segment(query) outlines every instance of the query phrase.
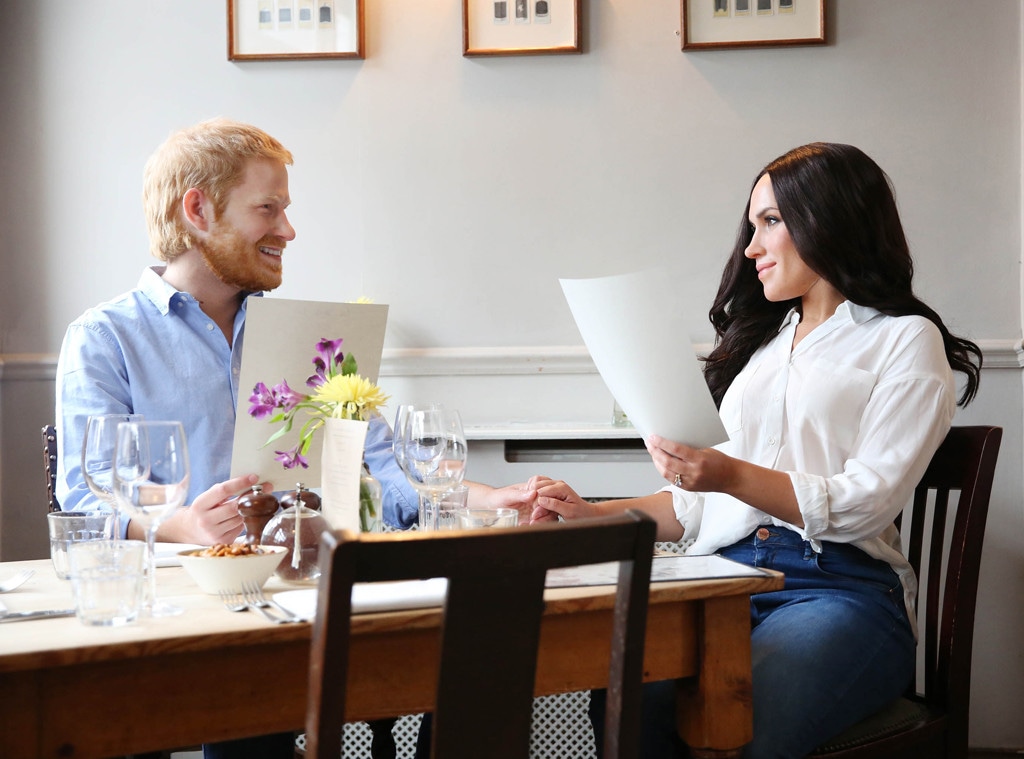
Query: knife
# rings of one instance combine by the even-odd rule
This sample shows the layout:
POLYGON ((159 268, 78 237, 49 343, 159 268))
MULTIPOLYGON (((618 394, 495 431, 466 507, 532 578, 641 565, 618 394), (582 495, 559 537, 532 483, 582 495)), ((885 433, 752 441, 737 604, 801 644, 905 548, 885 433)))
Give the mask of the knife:
POLYGON ((75 609, 60 609, 31 611, 13 612, 8 611, 6 606, 0 601, 0 623, 36 619, 59 617, 70 616, 76 614, 75 609))
POLYGON ((0 623, 37 619, 61 617, 72 616, 76 614, 76 609, 52 609, 50 610, 44 610, 0 613, 0 623))

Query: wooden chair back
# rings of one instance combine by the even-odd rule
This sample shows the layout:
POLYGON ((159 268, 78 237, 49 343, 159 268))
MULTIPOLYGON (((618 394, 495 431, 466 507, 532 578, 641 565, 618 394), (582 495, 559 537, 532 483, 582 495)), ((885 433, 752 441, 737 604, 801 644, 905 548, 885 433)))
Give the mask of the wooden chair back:
POLYGON ((990 426, 953 427, 934 456, 915 492, 912 506, 899 519, 906 555, 919 579, 918 608, 919 640, 918 678, 904 698, 828 742, 812 755, 841 759, 915 759, 967 759, 972 653, 977 591, 983 542, 1002 428, 990 426), (951 503, 950 494, 958 491, 959 496, 951 503))
POLYGON ((640 700, 647 607, 655 528, 651 518, 633 511, 612 517, 507 529, 391 534, 324 533, 320 557, 322 571, 310 663, 310 687, 306 723, 307 756, 338 757, 341 746, 345 709, 352 587, 354 583, 447 577, 448 583, 440 635, 440 657, 432 731, 432 756, 439 759, 487 756, 491 759, 522 759, 529 755, 529 738, 545 579, 548 568, 620 561, 611 650, 605 747, 605 757, 636 757, 640 748, 640 700))
POLYGON ((57 458, 57 437, 54 425, 48 424, 41 428, 43 465, 46 487, 48 513, 62 511, 55 494, 57 458))

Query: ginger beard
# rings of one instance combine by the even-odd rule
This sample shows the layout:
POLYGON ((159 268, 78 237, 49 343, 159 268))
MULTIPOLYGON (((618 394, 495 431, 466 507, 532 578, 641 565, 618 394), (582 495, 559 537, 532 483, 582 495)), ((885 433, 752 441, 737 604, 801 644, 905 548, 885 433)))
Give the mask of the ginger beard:
POLYGON ((265 236, 255 243, 246 240, 240 232, 228 222, 222 220, 218 225, 219 229, 211 234, 208 239, 197 241, 197 246, 207 266, 222 282, 249 292, 268 291, 279 287, 282 281, 282 265, 281 256, 261 252, 263 247, 282 252, 286 246, 286 241, 274 236, 265 236))

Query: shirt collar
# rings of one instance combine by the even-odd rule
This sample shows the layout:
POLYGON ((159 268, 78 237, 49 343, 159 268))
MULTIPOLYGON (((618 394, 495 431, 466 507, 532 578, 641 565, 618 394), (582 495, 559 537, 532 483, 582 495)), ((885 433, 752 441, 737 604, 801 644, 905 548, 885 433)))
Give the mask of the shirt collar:
POLYGON ((176 297, 186 295, 177 290, 163 279, 162 275, 166 267, 162 266, 151 266, 144 270, 138 284, 139 289, 154 305, 162 315, 167 315, 170 311, 171 304, 176 297))
MULTIPOLYGON (((162 276, 167 267, 158 265, 145 268, 137 287, 154 305, 162 315, 166 315, 170 312, 172 303, 182 300, 198 301, 188 293, 179 291, 163 279, 162 276)), ((263 292, 247 292, 242 300, 242 310, 244 310, 246 301, 249 296, 263 297, 263 292)))
MULTIPOLYGON (((865 323, 880 315, 879 311, 869 306, 858 305, 847 300, 839 304, 835 312, 829 321, 835 319, 852 322, 857 325, 865 323)), ((791 323, 798 319, 797 309, 793 308, 786 315, 780 324, 779 332, 783 331, 791 323)))
POLYGON ((848 301, 844 301, 837 310, 838 314, 840 309, 846 309, 850 319, 856 324, 863 324, 879 316, 881 312, 869 306, 858 305, 848 301))

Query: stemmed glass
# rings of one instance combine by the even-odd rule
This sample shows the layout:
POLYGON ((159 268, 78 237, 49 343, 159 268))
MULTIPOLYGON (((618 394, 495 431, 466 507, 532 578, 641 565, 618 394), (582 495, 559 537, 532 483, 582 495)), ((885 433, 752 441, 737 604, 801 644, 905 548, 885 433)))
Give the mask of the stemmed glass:
POLYGON ((155 557, 155 537, 159 525, 184 504, 188 490, 190 473, 185 433, 181 423, 162 421, 121 422, 117 429, 113 476, 113 489, 118 505, 128 516, 141 524, 145 528, 147 548, 148 597, 145 610, 150 616, 167 616, 181 613, 183 609, 165 602, 158 602, 156 596, 155 557))
MULTIPOLYGON (((406 466, 405 453, 404 448, 400 443, 405 434, 409 416, 409 411, 414 407, 410 405, 400 405, 396 413, 392 443, 394 457, 403 473, 409 478, 406 466)), ((425 516, 425 497, 417 491, 418 497, 418 523, 424 530, 425 516)))
POLYGON ((118 509, 113 492, 113 460, 116 441, 117 427, 120 422, 139 421, 143 419, 142 414, 107 414, 103 415, 91 415, 87 418, 82 447, 81 465, 83 477, 89 489, 97 498, 110 506, 112 511, 112 537, 118 540, 121 536, 118 509))
POLYGON ((436 529, 436 520, 443 494, 463 482, 467 457, 467 445, 459 413, 440 404, 431 404, 426 406, 401 406, 397 414, 394 444, 395 457, 410 483, 421 496, 421 500, 429 500, 429 507, 421 510, 420 528, 427 530, 436 529))

